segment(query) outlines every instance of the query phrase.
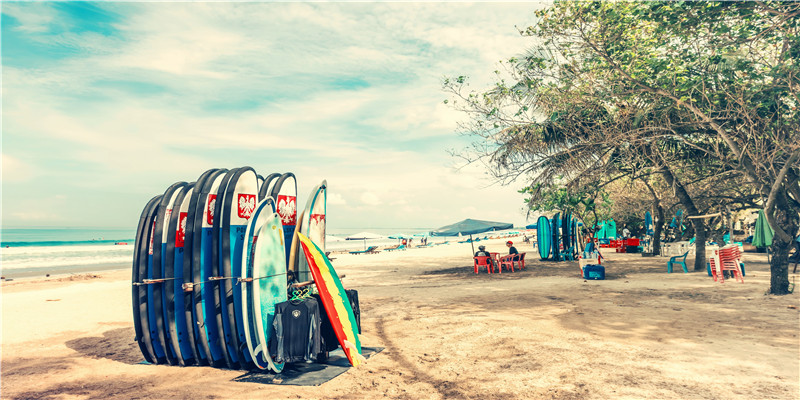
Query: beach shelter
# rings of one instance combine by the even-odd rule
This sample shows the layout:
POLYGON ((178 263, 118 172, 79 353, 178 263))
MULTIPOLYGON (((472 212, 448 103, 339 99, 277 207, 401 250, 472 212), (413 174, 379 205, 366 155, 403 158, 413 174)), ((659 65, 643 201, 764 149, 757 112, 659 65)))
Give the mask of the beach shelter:
POLYGON ((364 242, 364 247, 366 250, 366 240, 378 239, 382 239, 384 237, 382 236, 374 233, 368 232, 360 232, 349 236, 344 239, 349 240, 363 240, 364 242))
POLYGON ((759 210, 758 215, 755 226, 755 230, 753 238, 752 245, 756 247, 766 247, 771 246, 774 234, 774 230, 770 226, 763 210, 759 210))
POLYGON ((470 219, 466 219, 455 223, 441 227, 430 232, 431 236, 449 236, 470 235, 470 243, 472 244, 473 254, 475 253, 471 235, 486 232, 513 228, 513 224, 508 223, 470 219))

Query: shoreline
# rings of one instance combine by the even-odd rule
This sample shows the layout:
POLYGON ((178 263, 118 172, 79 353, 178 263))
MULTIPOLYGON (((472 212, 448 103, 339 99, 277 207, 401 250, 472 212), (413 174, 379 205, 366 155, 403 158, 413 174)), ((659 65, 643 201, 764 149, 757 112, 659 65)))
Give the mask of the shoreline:
POLYGON ((37 278, 58 277, 89 273, 96 273, 126 269, 131 270, 131 263, 124 264, 120 263, 112 263, 110 264, 96 264, 82 266, 78 265, 47 267, 39 267, 23 268, 7 270, 2 270, 3 281, 11 282, 23 279, 37 278))

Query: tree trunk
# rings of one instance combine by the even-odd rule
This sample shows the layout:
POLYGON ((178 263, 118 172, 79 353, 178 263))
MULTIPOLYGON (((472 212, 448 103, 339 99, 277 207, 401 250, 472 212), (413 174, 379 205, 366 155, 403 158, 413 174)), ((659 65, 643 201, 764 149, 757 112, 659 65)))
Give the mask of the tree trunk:
POLYGON ((778 236, 774 236, 771 248, 772 256, 771 254, 770 267, 771 274, 770 281, 770 294, 779 295, 789 294, 789 290, 788 269, 789 271, 788 255, 791 248, 791 243, 787 243, 782 241, 778 236))
MULTIPOLYGON (((792 242, 793 238, 788 241, 784 240, 781 235, 774 235, 771 247, 772 257, 770 261, 770 269, 771 273, 770 284, 770 294, 779 295, 789 294, 788 268, 789 269, 788 255, 793 246, 792 242)), ((776 206, 774 212, 774 219, 785 231, 794 234, 798 228, 798 221, 799 217, 796 212, 788 207, 788 199, 780 194, 776 200, 776 206)))
MULTIPOLYGON (((665 165, 662 169, 662 174, 667 182, 673 189, 675 195, 683 206, 686 208, 687 216, 693 216, 700 215, 692 199, 680 181, 674 176, 669 168, 665 165)), ((702 218, 692 218, 692 225, 695 231, 696 239, 695 243, 696 249, 696 253, 694 267, 694 271, 706 271, 706 265, 705 250, 706 232, 704 222, 702 218)))
MULTIPOLYGON (((649 183, 646 178, 642 178, 641 180, 650 191, 653 198, 653 209, 654 213, 653 218, 654 231, 652 241, 652 254, 656 255, 660 255, 660 236, 662 231, 664 220, 664 210, 661 204, 660 199, 656 191, 649 183)), ((645 231, 648 229, 645 226, 645 231)))
POLYGON ((660 238, 662 231, 665 217, 663 208, 659 202, 656 206, 656 214, 654 220, 654 227, 653 246, 652 250, 654 255, 660 255, 660 238))
POLYGON ((692 224, 695 228, 695 258, 694 271, 706 271, 705 246, 706 248, 706 232, 704 220, 701 218, 696 218, 691 220, 692 224))

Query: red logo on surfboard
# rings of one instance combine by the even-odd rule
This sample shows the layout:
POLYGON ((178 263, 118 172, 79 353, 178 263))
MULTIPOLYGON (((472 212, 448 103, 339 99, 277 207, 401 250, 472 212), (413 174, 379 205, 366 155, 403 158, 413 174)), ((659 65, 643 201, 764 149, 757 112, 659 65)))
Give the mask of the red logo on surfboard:
POLYGON ((278 195, 277 204, 277 211, 280 216, 283 225, 296 225, 297 214, 296 201, 296 197, 294 196, 278 195))
POLYGON ((319 225, 324 224, 325 220, 325 214, 312 214, 310 217, 310 221, 311 225, 319 225))
POLYGON ((209 194, 207 202, 206 219, 206 223, 210 225, 212 225, 214 220, 214 212, 216 201, 217 195, 215 194, 209 194))
POLYGON ((256 195, 252 194, 243 194, 239 193, 238 196, 238 215, 240 218, 249 219, 252 215, 256 206, 256 195))
POLYGON ((187 213, 182 211, 179 215, 178 227, 176 234, 175 247, 184 247, 187 213))

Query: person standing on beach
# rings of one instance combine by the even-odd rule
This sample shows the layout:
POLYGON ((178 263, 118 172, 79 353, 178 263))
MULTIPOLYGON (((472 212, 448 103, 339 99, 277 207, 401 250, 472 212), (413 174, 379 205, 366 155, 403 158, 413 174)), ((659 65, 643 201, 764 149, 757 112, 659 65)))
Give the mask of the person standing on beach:
POLYGON ((506 244, 509 249, 509 255, 518 254, 518 253, 517 249, 513 246, 513 242, 508 240, 506 244))

